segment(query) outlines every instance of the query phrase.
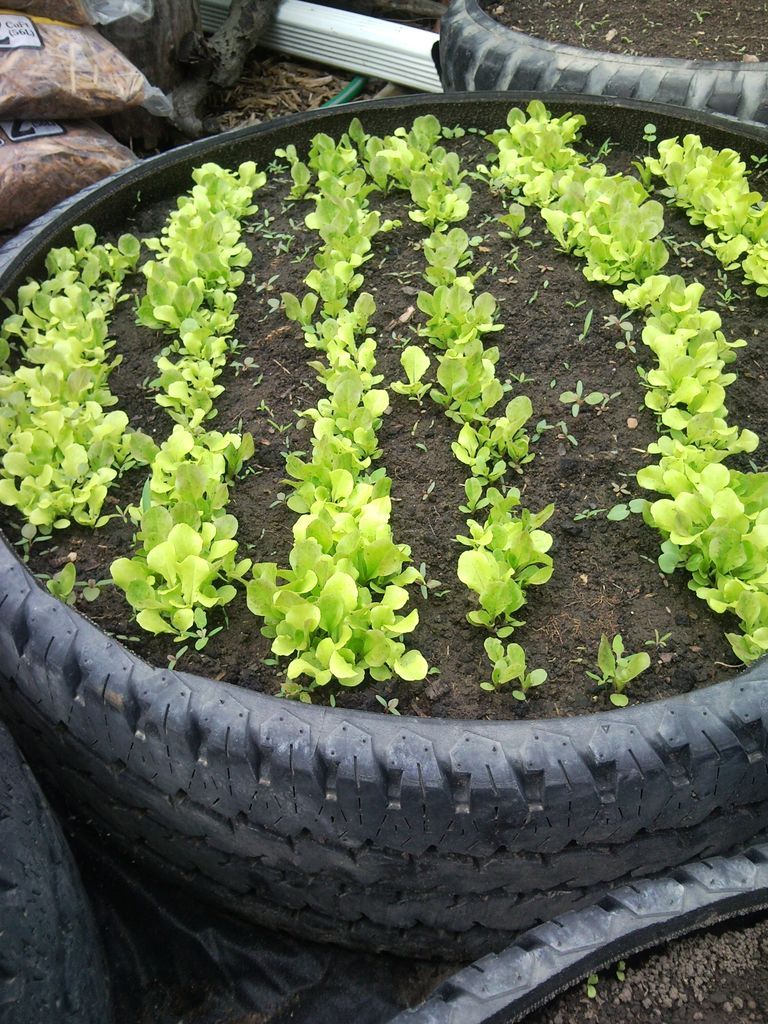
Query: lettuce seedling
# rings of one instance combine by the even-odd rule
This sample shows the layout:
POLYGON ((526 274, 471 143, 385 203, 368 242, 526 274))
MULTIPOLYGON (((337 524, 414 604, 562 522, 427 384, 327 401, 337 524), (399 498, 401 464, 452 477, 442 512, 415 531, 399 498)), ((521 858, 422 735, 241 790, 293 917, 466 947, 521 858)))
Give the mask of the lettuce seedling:
POLYGON ((420 292, 417 298, 417 306, 428 318, 424 325, 419 328, 419 335, 429 338, 430 342, 441 350, 458 343, 465 344, 485 333, 503 330, 503 325, 495 322, 497 303, 491 294, 486 292, 474 297, 468 286, 457 281, 453 286, 438 286, 433 293, 420 292))
POLYGON ((275 156, 288 160, 293 186, 289 194, 289 198, 296 199, 302 198, 308 190, 312 177, 312 173, 307 165, 299 160, 296 148, 292 143, 284 148, 275 149, 275 156))
POLYGON ((507 213, 498 218, 500 222, 510 229, 508 232, 500 233, 500 237, 524 238, 532 232, 530 226, 524 226, 526 214, 525 207, 518 203, 511 203, 507 213))
MULTIPOLYGON (((401 132, 379 144, 355 128, 356 143, 365 155, 371 175, 382 188, 392 183, 409 190, 418 208, 409 217, 435 229, 423 245, 428 265, 425 278, 435 291, 419 293, 417 303, 428 319, 418 331, 442 352, 438 359, 437 382, 430 395, 462 428, 452 447, 457 458, 471 469, 472 475, 465 483, 466 513, 490 507, 485 526, 469 521, 470 537, 457 538, 474 549, 459 557, 458 577, 477 593, 481 607, 468 615, 470 622, 491 628, 501 619, 500 635, 507 635, 519 621, 512 616, 524 603, 523 587, 544 581, 551 573, 551 559, 546 554, 552 538, 536 527, 549 518, 552 508, 533 518, 525 509, 517 521, 513 521, 509 510, 519 503, 519 492, 511 492, 506 498, 488 484, 500 479, 510 465, 518 470, 533 457, 524 425, 533 413, 529 398, 520 395, 508 404, 504 415, 492 418, 487 415, 509 389, 496 378, 495 365, 500 355, 497 348, 484 348, 482 334, 503 329, 495 320, 497 301, 488 293, 474 296, 474 283, 479 274, 457 272, 471 261, 470 240, 465 231, 447 225, 466 216, 469 189, 462 190, 460 165, 455 155, 447 156, 442 148, 419 149, 437 126, 430 121, 421 140, 401 132)), ((511 209, 508 226, 518 228, 525 215, 511 209), (520 223, 512 223, 516 213, 520 223)), ((414 375, 426 368, 422 360, 414 375)))
POLYGON ((392 383, 392 391, 410 397, 420 402, 424 395, 432 386, 428 383, 422 383, 422 380, 432 362, 419 346, 408 346, 401 352, 400 363, 407 377, 407 383, 399 382, 392 383))
POLYGON ((587 159, 570 145, 578 138, 585 121, 584 116, 567 114, 557 118, 553 117, 541 101, 533 100, 524 112, 518 108, 511 109, 507 118, 508 128, 494 132, 487 137, 498 149, 498 160, 490 169, 482 166, 478 168, 479 173, 489 177, 492 184, 502 187, 518 195, 521 203, 540 206, 547 205, 555 195, 554 183, 560 172, 567 171, 587 159))
POLYGON ((483 415, 500 401, 504 393, 504 387, 495 375, 495 365, 499 357, 499 351, 496 347, 484 348, 481 338, 476 337, 464 344, 451 348, 440 358, 437 373, 437 381, 440 387, 432 389, 431 396, 435 402, 446 407, 446 412, 452 419, 465 423, 483 415))
POLYGON ((645 167, 649 179, 652 174, 664 178, 668 187, 661 189, 661 193, 686 210, 692 224, 703 223, 713 231, 704 240, 704 247, 710 249, 728 270, 741 264, 745 282, 755 284, 758 295, 768 295, 768 247, 766 243, 768 224, 764 200, 760 193, 751 190, 744 162, 738 153, 730 149, 717 150, 702 145, 699 136, 691 134, 684 137, 682 144, 675 138, 659 143, 657 158, 646 158, 645 167))
POLYGON ((558 200, 541 212, 549 229, 564 250, 586 258, 583 274, 589 280, 616 283, 643 279, 658 272, 668 261, 668 253, 663 242, 657 238, 663 227, 663 210, 661 204, 647 198, 647 192, 637 180, 625 175, 606 176, 604 165, 596 164, 587 169, 579 167, 563 174, 557 183, 558 200))
POLYGON ((768 594, 764 590, 753 590, 741 584, 741 591, 736 597, 735 590, 740 581, 733 580, 731 584, 732 592, 727 595, 728 605, 739 618, 743 634, 728 632, 726 636, 734 652, 744 663, 749 664, 768 653, 768 594))
POLYGON ((139 324, 173 335, 173 341, 158 357, 159 376, 151 385, 160 392, 157 400, 176 421, 199 431, 204 420, 216 414, 212 403, 223 389, 214 383, 224 367, 237 315, 234 311, 237 288, 244 282, 244 270, 252 255, 242 238, 241 220, 259 209, 252 202, 254 191, 264 185, 267 177, 248 161, 232 172, 210 163, 193 170, 194 186, 189 194, 178 199, 178 208, 170 215, 160 238, 149 240, 146 245, 158 254, 156 259, 146 262, 142 268, 148 288, 136 311, 139 324))
POLYGON ((151 633, 173 633, 180 640, 189 638, 195 626, 205 634, 207 627, 207 612, 212 608, 228 604, 236 595, 235 581, 242 581, 251 564, 250 558, 236 561, 237 543, 234 539, 238 521, 232 516, 223 515, 212 521, 203 522, 196 528, 176 518, 182 513, 179 505, 172 512, 155 505, 142 516, 139 538, 143 548, 132 558, 119 558, 110 565, 112 578, 137 613, 137 624, 151 633))
POLYGON ((409 211, 410 218, 431 228, 436 226, 455 222, 464 219, 468 213, 471 196, 471 188, 460 180, 464 172, 459 172, 459 156, 454 153, 446 153, 441 147, 437 147, 431 155, 430 163, 411 177, 410 186, 411 197, 419 209, 409 211))
POLYGON ((443 285, 448 286, 460 281, 466 289, 471 287, 478 274, 469 274, 459 277, 458 270, 468 265, 471 261, 470 239, 464 230, 457 227, 447 230, 444 225, 439 225, 423 243, 423 250, 428 266, 424 273, 425 280, 435 288, 443 285))
POLYGON ((610 700, 614 706, 623 707, 628 705, 629 699, 624 692, 627 684, 650 667, 650 656, 646 651, 624 656, 624 644, 621 635, 617 633, 610 641, 603 633, 599 646, 597 660, 598 673, 590 672, 585 673, 600 686, 611 687, 610 700))
POLYGON ((512 696, 519 701, 525 701, 529 690, 542 685, 547 679, 547 672, 543 668, 527 671, 525 651, 518 643, 510 643, 505 647, 496 637, 487 637, 484 643, 485 651, 493 666, 491 682, 480 683, 482 689, 492 692, 502 688, 512 681, 517 681, 518 687, 512 690, 512 696))
MULTIPOLYGON (((313 691, 334 681, 341 686, 358 686, 367 675, 376 680, 425 678, 428 666, 418 651, 407 651, 400 638, 415 629, 418 613, 397 614, 408 601, 407 585, 424 582, 419 572, 409 564, 410 548, 394 543, 391 528, 390 482, 383 469, 370 468, 379 453, 377 433, 390 401, 375 370, 375 344, 369 322, 376 308, 371 296, 363 293, 351 306, 351 298, 364 279, 358 268, 370 258, 372 237, 395 226, 368 209, 367 197, 372 188, 358 164, 357 147, 369 141, 354 125, 338 144, 325 135, 314 137, 307 164, 317 181, 314 210, 306 217, 307 226, 319 233, 323 243, 304 282, 314 292, 301 300, 287 293, 283 300, 288 317, 301 324, 307 345, 324 353, 327 360, 311 362, 326 393, 313 408, 302 411, 301 420, 312 425, 311 454, 292 452, 285 460, 292 492, 286 504, 299 514, 287 569, 270 562, 256 565, 246 587, 248 608, 265 622, 261 631, 272 640, 272 652, 279 658, 289 658, 283 696, 311 702, 313 691)), ((430 360, 416 347, 402 359, 410 383, 402 387, 416 395, 429 387, 420 383, 430 360)))
POLYGON ((46 587, 51 594, 67 605, 74 605, 76 598, 75 590, 76 580, 76 568, 73 562, 67 562, 58 573, 46 582, 46 587))
POLYGON ((344 686, 359 686, 366 673, 377 680, 389 679, 394 672, 404 679, 424 678, 428 667, 418 652, 407 652, 398 638, 414 629, 419 619, 415 609, 405 617, 397 614, 409 598, 405 586, 423 579, 413 567, 404 567, 410 550, 392 542, 387 499, 366 504, 358 513, 334 517, 327 512, 302 518, 294 529, 295 542, 291 555, 291 569, 279 570, 273 562, 257 565, 247 588, 248 607, 265 622, 263 633, 274 638, 271 650, 280 657, 294 656, 287 669, 289 681, 304 675, 312 679, 306 693, 333 680, 344 686))
MULTIPOLYGON (((500 478, 510 466, 520 472, 523 465, 535 458, 529 450, 530 438, 523 428, 532 415, 532 405, 527 396, 517 396, 508 403, 504 416, 475 425, 465 422, 456 441, 452 445, 453 452, 458 460, 469 467, 473 477, 484 487, 500 478)), ((472 500, 468 491, 468 500, 472 500)))
POLYGON ((4 452, 0 474, 0 502, 18 508, 34 526, 64 528, 73 520, 86 525, 100 525, 107 520, 100 514, 108 488, 130 456, 125 413, 105 410, 117 401, 108 388, 108 377, 120 358, 110 361, 107 354, 114 343, 108 340, 109 315, 120 298, 121 281, 136 265, 140 245, 134 237, 124 234, 116 245, 97 245, 94 229, 87 225, 74 228, 75 246, 51 250, 45 262, 50 276, 42 282, 30 281, 19 290, 17 312, 5 319, 0 332, 0 348, 7 353, 8 339, 16 339, 23 348, 23 363, 15 370, 0 375, 0 449, 4 452))
POLYGON ((132 506, 127 511, 137 527, 138 548, 133 557, 116 559, 111 566, 112 579, 124 593, 129 604, 137 611, 137 624, 153 633, 172 633, 180 640, 194 638, 197 650, 210 634, 207 618, 208 609, 228 604, 236 595, 235 583, 241 582, 251 566, 250 559, 237 560, 237 519, 225 513, 229 495, 228 486, 253 451, 252 436, 211 432, 195 435, 178 424, 154 456, 151 473, 144 487, 140 507, 132 506))
POLYGON ((502 637, 507 636, 523 622, 514 616, 525 603, 525 591, 528 587, 545 583, 551 576, 553 569, 552 558, 547 554, 552 544, 552 536, 540 528, 552 515, 555 506, 550 505, 535 514, 524 508, 515 516, 511 511, 520 506, 520 493, 513 487, 504 497, 493 487, 487 493, 490 510, 484 523, 468 520, 469 535, 455 538, 471 549, 459 555, 458 578, 477 595, 480 608, 469 613, 466 619, 474 625, 483 626, 502 637), (504 624, 497 629, 497 622, 504 624))

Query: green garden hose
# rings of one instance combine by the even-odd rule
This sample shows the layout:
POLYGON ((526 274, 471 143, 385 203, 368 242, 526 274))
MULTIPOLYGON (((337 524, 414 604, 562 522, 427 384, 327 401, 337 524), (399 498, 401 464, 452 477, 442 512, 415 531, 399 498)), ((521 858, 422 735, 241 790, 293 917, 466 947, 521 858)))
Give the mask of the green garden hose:
POLYGON ((367 80, 364 76, 356 76, 333 97, 321 105, 322 108, 340 105, 355 99, 362 91, 366 84, 367 80))

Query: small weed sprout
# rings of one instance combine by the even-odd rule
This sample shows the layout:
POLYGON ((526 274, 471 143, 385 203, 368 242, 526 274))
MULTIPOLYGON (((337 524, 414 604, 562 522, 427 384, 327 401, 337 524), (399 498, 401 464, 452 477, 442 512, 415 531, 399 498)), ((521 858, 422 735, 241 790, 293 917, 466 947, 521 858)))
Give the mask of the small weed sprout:
POLYGON ((383 706, 386 712, 395 716, 399 716, 402 714, 398 709, 399 700, 396 698, 388 699, 377 693, 376 698, 377 702, 383 706))
POLYGON ((657 652, 666 648, 668 640, 670 639, 672 635, 671 631, 660 636, 658 629, 654 629, 654 638, 645 641, 645 646, 654 648, 657 652))
POLYGON ((604 330, 612 333, 619 332, 623 338, 615 343, 615 349, 620 350, 626 349, 635 354, 636 352, 636 343, 633 337, 634 325, 630 319, 632 312, 631 310, 619 316, 613 314, 604 317, 604 330))
POLYGON ((91 603, 97 600, 101 595, 102 589, 112 583, 111 579, 104 579, 98 580, 92 579, 88 579, 82 586, 81 592, 83 597, 87 602, 91 603))
POLYGON ((594 310, 590 308, 587 313, 584 322, 583 327, 578 337, 578 342, 583 342, 586 338, 590 329, 593 317, 594 310))
POLYGON ((559 397, 561 403, 571 405, 571 414, 573 418, 577 417, 583 405, 594 406, 607 403, 612 396, 608 396, 605 392, 595 391, 584 394, 584 387, 582 381, 578 380, 574 390, 562 392, 559 397))
POLYGON ((172 653, 167 656, 168 667, 172 672, 179 661, 188 651, 188 646, 184 645, 172 653))
POLYGON ((608 510, 606 518, 610 521, 622 521, 628 518, 632 514, 638 514, 643 512, 648 503, 646 499, 641 498, 637 499, 633 499, 627 503, 619 503, 608 510))
MULTIPOLYGON (((427 578, 427 566, 425 562, 422 562, 419 567, 419 573, 424 582, 420 583, 420 591, 423 599, 427 600, 431 591, 435 591, 442 586, 442 581, 427 578)), ((442 591, 435 594, 435 596, 442 596, 449 591, 442 591)))
POLYGON ((21 539, 15 543, 22 548, 23 556, 23 560, 28 563, 32 545, 37 543, 46 542, 51 540, 51 534, 43 529, 42 533, 34 523, 26 522, 21 528, 21 539))

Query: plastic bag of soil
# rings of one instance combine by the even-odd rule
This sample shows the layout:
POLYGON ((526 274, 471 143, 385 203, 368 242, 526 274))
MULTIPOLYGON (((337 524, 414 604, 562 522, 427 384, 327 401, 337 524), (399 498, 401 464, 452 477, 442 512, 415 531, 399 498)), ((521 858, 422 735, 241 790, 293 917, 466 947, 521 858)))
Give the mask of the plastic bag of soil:
POLYGON ((126 16, 138 21, 145 21, 152 17, 154 4, 152 0, 4 0, 3 7, 8 10, 55 19, 79 25, 92 24, 108 24, 126 16))
POLYGON ((162 92, 149 84, 143 74, 111 43, 90 26, 77 26, 41 17, 21 15, 0 7, 0 117, 27 118, 77 118, 110 115, 139 105, 160 116, 170 113, 170 104, 162 92))
POLYGON ((19 227, 81 189, 135 162, 137 158, 102 129, 91 123, 60 123, 53 121, 0 120, 0 230, 19 227))

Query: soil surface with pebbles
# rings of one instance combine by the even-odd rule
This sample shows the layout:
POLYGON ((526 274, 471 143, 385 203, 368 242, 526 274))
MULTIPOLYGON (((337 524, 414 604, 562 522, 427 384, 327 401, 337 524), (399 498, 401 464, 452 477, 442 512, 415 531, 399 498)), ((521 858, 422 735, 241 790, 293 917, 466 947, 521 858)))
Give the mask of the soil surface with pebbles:
POLYGON ((628 1021, 645 1024, 764 1024, 768 1017, 768 913, 764 912, 735 921, 724 922, 705 932, 678 939, 653 952, 638 954, 627 961, 624 981, 618 981, 613 970, 603 971, 599 977, 596 998, 587 998, 585 985, 581 984, 560 996, 546 1007, 526 1017, 526 1024, 624 1024, 628 1021))

